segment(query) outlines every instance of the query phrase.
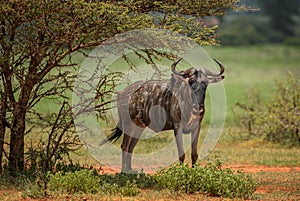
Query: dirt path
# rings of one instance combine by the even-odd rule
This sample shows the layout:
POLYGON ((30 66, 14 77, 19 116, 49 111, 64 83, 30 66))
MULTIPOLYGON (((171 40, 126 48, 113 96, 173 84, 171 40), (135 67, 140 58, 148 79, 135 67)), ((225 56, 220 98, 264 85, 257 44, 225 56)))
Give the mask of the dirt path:
POLYGON ((234 170, 241 170, 246 173, 250 173, 265 172, 300 172, 300 167, 294 167, 276 166, 264 166, 260 165, 244 164, 240 164, 236 165, 223 165, 223 168, 230 168, 234 170))
MULTIPOLYGON (((222 168, 229 168, 236 171, 239 170, 240 170, 246 173, 250 173, 267 172, 300 172, 300 167, 295 167, 277 166, 265 166, 261 165, 243 164, 235 164, 233 165, 223 165, 222 168)), ((99 170, 99 173, 104 174, 114 174, 118 173, 118 171, 114 169, 104 166, 103 166, 95 168, 99 170)))

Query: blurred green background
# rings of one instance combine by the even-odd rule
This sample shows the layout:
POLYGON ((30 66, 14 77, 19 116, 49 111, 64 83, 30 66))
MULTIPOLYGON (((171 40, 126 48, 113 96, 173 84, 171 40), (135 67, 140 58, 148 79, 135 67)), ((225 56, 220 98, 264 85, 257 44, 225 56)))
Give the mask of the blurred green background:
POLYGON ((286 1, 278 0, 241 0, 240 4, 250 8, 247 12, 242 11, 240 12, 234 12, 224 17, 209 19, 209 25, 218 24, 219 28, 218 37, 222 45, 229 45, 233 46, 258 44, 275 43, 283 43, 291 45, 300 45, 300 0, 290 0, 286 1))

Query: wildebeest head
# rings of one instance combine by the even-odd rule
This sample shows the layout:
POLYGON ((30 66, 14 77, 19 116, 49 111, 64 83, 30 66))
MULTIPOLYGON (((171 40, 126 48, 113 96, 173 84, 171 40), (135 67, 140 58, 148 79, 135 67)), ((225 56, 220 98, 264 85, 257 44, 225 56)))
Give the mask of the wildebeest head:
POLYGON ((173 81, 179 82, 183 82, 189 85, 191 90, 192 108, 193 106, 192 112, 196 115, 202 115, 204 111, 204 101, 207 87, 209 83, 215 83, 219 82, 225 78, 221 75, 224 73, 225 68, 224 67, 218 60, 214 59, 217 64, 218 64, 220 68, 220 72, 216 73, 210 71, 206 69, 201 69, 197 70, 196 68, 192 67, 186 70, 180 71, 175 70, 177 64, 182 60, 182 58, 177 61, 173 63, 171 67, 173 73, 172 77, 173 81))

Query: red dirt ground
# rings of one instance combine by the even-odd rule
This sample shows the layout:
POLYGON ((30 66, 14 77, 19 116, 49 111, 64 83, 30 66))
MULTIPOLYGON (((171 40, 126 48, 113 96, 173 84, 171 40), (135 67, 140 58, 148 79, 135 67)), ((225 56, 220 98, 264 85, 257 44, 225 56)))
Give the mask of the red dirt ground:
MULTIPOLYGON (((300 172, 300 167, 293 167, 275 166, 264 166, 260 165, 244 164, 237 164, 233 165, 222 165, 222 167, 223 169, 228 168, 230 168, 235 171, 240 170, 246 173, 250 173, 267 172, 300 172)), ((119 172, 115 170, 105 166, 101 166, 103 167, 99 167, 95 168, 98 169, 100 174, 115 174, 119 172)))
POLYGON ((223 165, 223 168, 230 168, 234 170, 241 170, 246 173, 250 173, 265 172, 300 172, 300 167, 286 167, 278 166, 280 167, 274 166, 261 166, 249 164, 239 164, 237 165, 223 165))

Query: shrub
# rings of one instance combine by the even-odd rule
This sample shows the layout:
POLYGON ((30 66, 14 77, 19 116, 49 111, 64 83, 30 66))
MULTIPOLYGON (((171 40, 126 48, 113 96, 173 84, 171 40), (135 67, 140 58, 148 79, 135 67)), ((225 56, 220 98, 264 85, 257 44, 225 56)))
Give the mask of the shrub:
POLYGON ((50 190, 55 191, 64 192, 69 194, 80 193, 96 193, 101 192, 108 195, 114 195, 119 194, 123 196, 137 196, 140 192, 140 188, 144 188, 154 186, 154 181, 151 177, 144 174, 121 174, 109 175, 111 174, 98 175, 95 171, 89 170, 80 170, 76 171, 67 171, 69 172, 60 171, 55 174, 49 174, 49 186, 50 190))
MULTIPOLYGON (((74 172, 78 171, 83 170, 86 168, 78 162, 74 162, 70 158, 68 162, 62 161, 57 162, 55 166, 55 171, 58 172, 74 172)), ((92 169, 91 167, 90 169, 92 169)))
POLYGON ((121 195, 126 196, 135 196, 139 194, 140 194, 141 191, 140 190, 135 183, 131 183, 130 181, 127 181, 125 186, 121 188, 120 187, 120 191, 121 195))
POLYGON ((236 108, 241 109, 242 109, 242 112, 236 111, 235 107, 234 109, 233 107, 233 111, 235 118, 236 118, 239 125, 240 126, 246 130, 248 134, 246 138, 247 138, 247 140, 261 132, 261 126, 257 124, 256 123, 258 109, 257 109, 262 103, 262 101, 260 93, 257 89, 253 88, 254 89, 250 89, 247 93, 247 97, 248 103, 246 104, 240 103, 236 103, 236 108))
POLYGON ((139 194, 140 192, 140 188, 149 188, 154 187, 155 183, 155 180, 149 175, 143 174, 145 173, 131 174, 127 174, 122 173, 118 174, 108 174, 100 175, 101 181, 101 191, 106 194, 113 195, 119 193, 123 196, 135 196, 139 194))
POLYGON ((186 193, 193 193, 198 192, 207 194, 213 196, 218 196, 234 198, 247 198, 253 194, 256 188, 256 183, 252 177, 241 172, 234 173, 231 169, 222 169, 220 164, 215 165, 210 165, 203 167, 197 165, 193 168, 189 168, 188 165, 174 165, 166 169, 164 169, 154 175, 155 179, 157 180, 158 186, 174 191, 180 191, 186 193))
POLYGON ((281 81, 277 81, 275 85, 275 89, 273 94, 268 102, 262 102, 258 105, 257 97, 258 95, 249 94, 249 99, 247 104, 238 103, 237 106, 244 111, 242 115, 238 116, 238 118, 245 122, 249 122, 249 126, 251 123, 251 129, 248 128, 248 133, 262 136, 264 140, 279 143, 290 146, 300 146, 300 83, 298 79, 293 75, 289 74, 286 79, 281 81))
POLYGON ((73 193, 96 193, 99 191, 100 187, 100 178, 96 175, 94 171, 88 170, 79 170, 81 171, 69 172, 58 172, 55 174, 50 174, 49 177, 49 186, 51 190, 54 190, 68 193, 72 194, 73 193))
POLYGON ((116 184, 104 183, 101 185, 100 186, 101 193, 102 191, 104 194, 111 195, 116 195, 119 191, 120 193, 120 189, 118 185, 116 184))
POLYGON ((134 174, 126 173, 120 173, 118 174, 108 174, 100 175, 101 181, 101 185, 105 183, 110 184, 114 184, 121 187, 128 185, 128 182, 133 183, 139 188, 150 188, 154 186, 155 184, 155 180, 150 176, 152 175, 147 175, 143 173, 134 174))
POLYGON ((265 139, 269 141, 283 143, 287 145, 300 145, 300 87, 300 83, 298 79, 293 75, 289 74, 286 80, 277 81, 275 91, 269 102, 265 107, 263 111, 257 118, 257 123, 263 125, 263 131, 265 134, 265 139))
POLYGON ((101 192, 108 195, 115 195, 119 193, 120 194, 123 196, 135 196, 139 194, 140 194, 141 191, 140 190, 136 184, 136 183, 128 181, 127 181, 125 186, 119 186, 118 184, 114 183, 103 183, 100 188, 101 192))

